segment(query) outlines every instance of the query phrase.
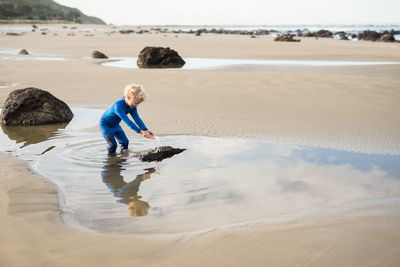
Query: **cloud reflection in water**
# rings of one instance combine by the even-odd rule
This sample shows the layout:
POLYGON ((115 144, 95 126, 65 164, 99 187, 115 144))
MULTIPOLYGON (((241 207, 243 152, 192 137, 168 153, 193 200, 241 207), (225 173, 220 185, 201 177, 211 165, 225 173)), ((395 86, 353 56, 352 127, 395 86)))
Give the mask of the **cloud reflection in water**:
POLYGON ((238 223, 279 217, 305 211, 334 209, 338 205, 357 203, 371 199, 377 200, 393 196, 397 199, 400 195, 400 155, 377 155, 285 144, 274 144, 260 140, 187 136, 162 136, 159 144, 188 149, 182 153, 159 163, 139 161, 136 152, 154 148, 155 143, 128 133, 132 145, 129 155, 118 155, 113 159, 108 158, 105 143, 98 132, 85 130, 91 117, 95 123, 101 111, 89 112, 82 109, 82 114, 74 110, 74 120, 64 129, 51 132, 56 135, 47 140, 23 146, 7 145, 7 136, 3 132, 0 137, 4 142, 3 148, 14 148, 17 155, 33 154, 32 167, 36 172, 54 181, 64 193, 66 204, 77 221, 86 227, 104 232, 133 233, 171 233, 193 231, 238 223), (42 150, 53 146, 54 148, 41 155, 42 150))

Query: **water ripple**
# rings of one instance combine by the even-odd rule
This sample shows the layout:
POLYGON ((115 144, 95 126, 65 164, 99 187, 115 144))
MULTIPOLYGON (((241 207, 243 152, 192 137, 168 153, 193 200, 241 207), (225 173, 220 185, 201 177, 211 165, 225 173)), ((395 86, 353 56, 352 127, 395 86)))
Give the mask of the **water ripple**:
POLYGON ((320 148, 286 144, 273 144, 260 140, 190 136, 161 136, 158 142, 152 142, 133 133, 126 132, 131 142, 129 152, 107 156, 106 144, 99 131, 87 130, 96 125, 102 110, 73 109, 75 116, 71 124, 34 127, 2 127, 0 149, 30 161, 32 170, 54 182, 59 189, 64 207, 80 225, 100 232, 115 233, 168 234, 201 232, 206 230, 245 226, 282 220, 291 220, 313 213, 351 206, 355 203, 379 203, 373 200, 391 199, 398 202, 400 198, 400 156, 367 154, 320 148), (159 163, 139 161, 139 155, 159 145, 166 145, 188 149, 182 153, 159 163))

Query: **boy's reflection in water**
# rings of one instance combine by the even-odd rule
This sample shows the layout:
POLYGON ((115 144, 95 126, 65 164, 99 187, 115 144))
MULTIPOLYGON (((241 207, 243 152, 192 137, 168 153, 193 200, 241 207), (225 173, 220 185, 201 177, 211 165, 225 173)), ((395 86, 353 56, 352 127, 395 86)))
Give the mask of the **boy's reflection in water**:
POLYGON ((118 202, 124 203, 128 205, 129 213, 130 216, 147 216, 150 206, 147 202, 140 200, 142 197, 137 195, 141 182, 147 179, 151 178, 151 174, 157 170, 154 168, 145 169, 145 172, 136 176, 136 179, 128 183, 125 182, 121 173, 126 162, 126 158, 122 158, 115 156, 109 156, 104 165, 101 173, 103 182, 104 182, 115 197, 119 198, 118 202))

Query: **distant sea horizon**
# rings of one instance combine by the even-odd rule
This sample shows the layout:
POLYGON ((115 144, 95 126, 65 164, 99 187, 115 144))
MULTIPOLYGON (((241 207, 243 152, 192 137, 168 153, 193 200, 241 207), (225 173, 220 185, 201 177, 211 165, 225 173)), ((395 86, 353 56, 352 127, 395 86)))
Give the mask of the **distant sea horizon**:
POLYGON ((197 25, 193 24, 181 25, 168 24, 162 25, 150 25, 152 24, 144 25, 118 25, 108 24, 112 26, 125 27, 156 27, 179 28, 185 28, 186 30, 189 28, 198 29, 202 28, 209 29, 217 29, 222 28, 228 30, 264 30, 291 31, 302 30, 307 29, 311 31, 319 30, 323 29, 333 31, 343 31, 350 32, 348 31, 373 30, 379 31, 392 30, 400 30, 400 23, 398 24, 276 24, 272 25, 264 24, 255 25, 247 24, 239 25, 227 24, 211 24, 197 25))

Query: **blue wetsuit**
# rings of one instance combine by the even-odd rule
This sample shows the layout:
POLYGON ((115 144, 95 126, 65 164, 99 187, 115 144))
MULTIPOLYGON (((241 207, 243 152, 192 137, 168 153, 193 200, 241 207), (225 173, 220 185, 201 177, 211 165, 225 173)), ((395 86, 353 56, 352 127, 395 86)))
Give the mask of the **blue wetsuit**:
POLYGON ((129 141, 124 132, 119 124, 121 120, 125 122, 130 128, 138 133, 142 130, 147 131, 147 128, 139 116, 137 111, 137 107, 131 108, 127 105, 124 98, 123 98, 113 103, 114 104, 105 111, 100 120, 100 128, 104 138, 107 142, 108 146, 108 152, 111 154, 116 152, 117 144, 115 139, 116 137, 121 146, 121 149, 128 149, 129 141), (135 123, 127 116, 128 112, 132 117, 134 119, 135 123))

